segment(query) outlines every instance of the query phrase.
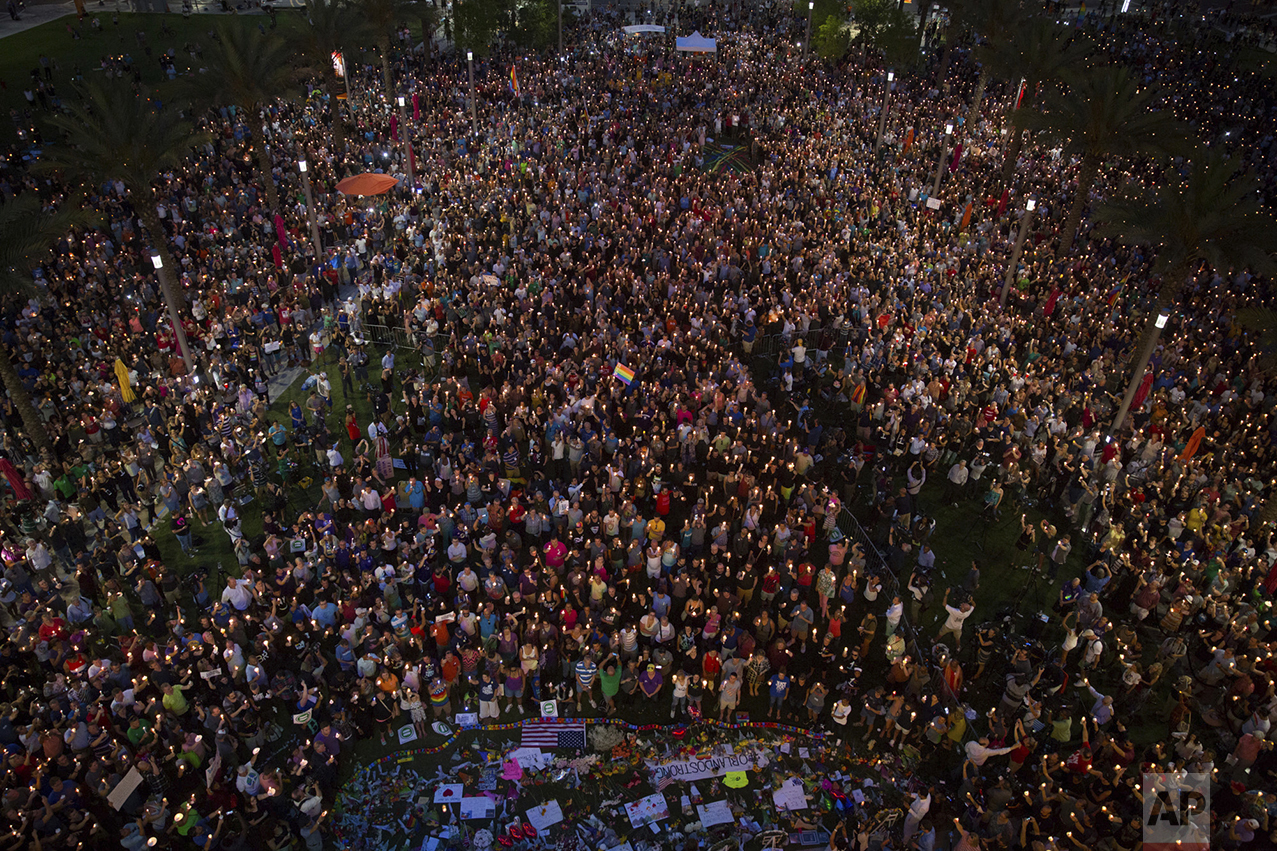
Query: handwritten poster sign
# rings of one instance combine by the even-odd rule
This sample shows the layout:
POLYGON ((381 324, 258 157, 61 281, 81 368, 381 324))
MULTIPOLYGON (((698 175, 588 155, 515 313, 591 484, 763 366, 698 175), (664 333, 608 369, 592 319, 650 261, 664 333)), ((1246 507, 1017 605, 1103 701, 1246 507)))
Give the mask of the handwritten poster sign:
POLYGON ((626 811, 634 828, 639 828, 669 818, 668 804, 663 794, 657 793, 625 805, 626 811))

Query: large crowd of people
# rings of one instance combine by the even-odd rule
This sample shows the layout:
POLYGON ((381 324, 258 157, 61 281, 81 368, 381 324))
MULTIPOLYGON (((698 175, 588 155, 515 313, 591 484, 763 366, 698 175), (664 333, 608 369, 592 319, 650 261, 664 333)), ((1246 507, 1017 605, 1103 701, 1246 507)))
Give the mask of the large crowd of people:
MULTIPOLYGON (((1151 252, 1087 236, 1057 261, 1054 239, 1078 166, 1054 151, 1026 144, 1003 206, 1001 105, 958 133, 965 150, 942 158, 942 123, 965 116, 979 72, 961 47, 937 84, 938 47, 923 71, 896 79, 882 154, 874 155, 884 77, 869 52, 836 67, 801 59, 802 19, 711 5, 684 10, 682 23, 719 36, 717 56, 685 58, 619 33, 617 16, 600 11, 573 33, 567 56, 493 56, 477 63, 476 118, 470 117, 465 61, 430 50, 397 54, 394 73, 410 95, 416 187, 371 198, 338 195, 338 179, 371 169, 406 173, 375 68, 354 69, 346 147, 335 145, 325 93, 268 107, 287 247, 281 258, 240 113, 203 115, 210 140, 155 186, 169 249, 179 260, 194 373, 187 372, 147 263, 143 231, 122 184, 98 188, 103 226, 68 234, 36 271, 36 293, 5 296, 4 346, 47 428, 55 453, 39 454, 11 398, 1 402, 7 495, 1 527, 4 797, 5 848, 321 848, 342 765, 359 742, 394 743, 394 728, 475 711, 481 720, 533 718, 538 700, 557 698, 565 712, 653 719, 767 717, 826 730, 850 755, 893 747, 918 754, 913 798, 890 848, 1139 848, 1142 772, 1202 769, 1212 776, 1213 842, 1226 849, 1277 838, 1271 729, 1277 710, 1272 649, 1277 546, 1270 519, 1277 391, 1259 339, 1236 323, 1237 307, 1266 303, 1272 284, 1244 269, 1210 271, 1190 287, 1152 362, 1152 379, 1120 432, 1109 434, 1150 292, 1151 252), (938 513, 988 525, 1019 514, 1020 537, 991 564, 956 564, 936 529, 938 513), (1031 592, 1049 583, 1053 606, 1039 618, 992 607, 987 577, 1011 564, 1031 592), (1018 227, 1016 197, 1041 205, 1007 309, 997 298, 1018 227), (325 256, 316 258, 293 160, 308 157, 325 256), (284 406, 271 399, 271 376, 301 365, 310 377, 284 406), (744 167, 712 167, 729 146, 749 152, 744 167)), ((1230 66, 1213 17, 1194 30, 1069 12, 1102 61, 1123 61, 1166 85, 1171 107, 1273 184, 1275 107, 1264 78, 1230 66)), ((1157 179, 1154 165, 1132 161, 1099 182, 1157 179)), ((52 191, 33 175, 8 175, 4 195, 52 191)), ((853 825, 832 842, 861 842, 853 825)), ((989 102, 1012 98, 991 82, 989 102)))

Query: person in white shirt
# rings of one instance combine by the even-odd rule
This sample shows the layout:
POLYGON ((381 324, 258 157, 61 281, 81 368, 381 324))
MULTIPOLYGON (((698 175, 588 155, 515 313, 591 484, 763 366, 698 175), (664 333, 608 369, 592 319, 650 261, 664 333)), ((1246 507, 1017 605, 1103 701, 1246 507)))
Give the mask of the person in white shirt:
POLYGON ((851 706, 845 696, 839 698, 831 708, 831 717, 834 722, 839 725, 836 735, 838 743, 842 744, 851 711, 851 706))
POLYGON ((925 795, 916 795, 910 806, 904 822, 902 843, 902 847, 908 847, 911 839, 916 832, 921 821, 928 814, 933 798, 933 790, 929 788, 925 795))
POLYGON ((985 737, 978 740, 969 741, 965 746, 965 751, 968 761, 977 768, 982 767, 989 758, 1009 753, 1018 746, 1018 741, 1010 746, 999 748, 988 748, 989 739, 985 737))
POLYGON ((957 608, 950 606, 948 602, 950 591, 947 588, 944 599, 944 607, 948 614, 946 621, 936 639, 937 644, 947 635, 953 635, 956 642, 956 650, 961 651, 962 630, 964 622, 973 612, 973 606, 968 602, 964 602, 957 608))
POLYGON ((946 490, 946 501, 956 503, 969 478, 969 472, 966 460, 960 460, 952 466, 947 474, 948 484, 946 490))
POLYGON ((240 612, 245 611, 252 601, 253 595, 250 586, 233 577, 227 577, 227 585, 221 596, 222 603, 228 603, 240 612))

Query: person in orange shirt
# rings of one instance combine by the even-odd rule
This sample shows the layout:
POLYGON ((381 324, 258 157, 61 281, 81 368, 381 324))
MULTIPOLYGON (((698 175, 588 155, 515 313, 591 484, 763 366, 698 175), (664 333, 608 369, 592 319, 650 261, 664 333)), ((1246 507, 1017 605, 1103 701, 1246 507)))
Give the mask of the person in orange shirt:
POLYGON ((449 644, 450 639, 450 635, 447 621, 433 623, 430 627, 430 632, 435 640, 437 647, 441 650, 449 644))
POLYGON ((395 673, 388 669, 383 669, 377 678, 376 683, 379 689, 388 695, 394 694, 399 689, 399 679, 395 673))

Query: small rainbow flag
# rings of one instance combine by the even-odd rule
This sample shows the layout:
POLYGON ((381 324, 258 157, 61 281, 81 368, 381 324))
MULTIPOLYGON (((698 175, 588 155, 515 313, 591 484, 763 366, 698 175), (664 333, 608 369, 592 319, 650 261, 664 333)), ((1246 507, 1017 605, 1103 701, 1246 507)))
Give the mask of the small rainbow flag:
POLYGON ((636 373, 631 369, 622 364, 618 363, 615 368, 613 374, 614 376, 624 382, 627 386, 631 384, 635 377, 636 373))
POLYGON ((512 65, 510 74, 511 86, 512 91, 516 97, 520 97, 520 88, 516 68, 512 65))

